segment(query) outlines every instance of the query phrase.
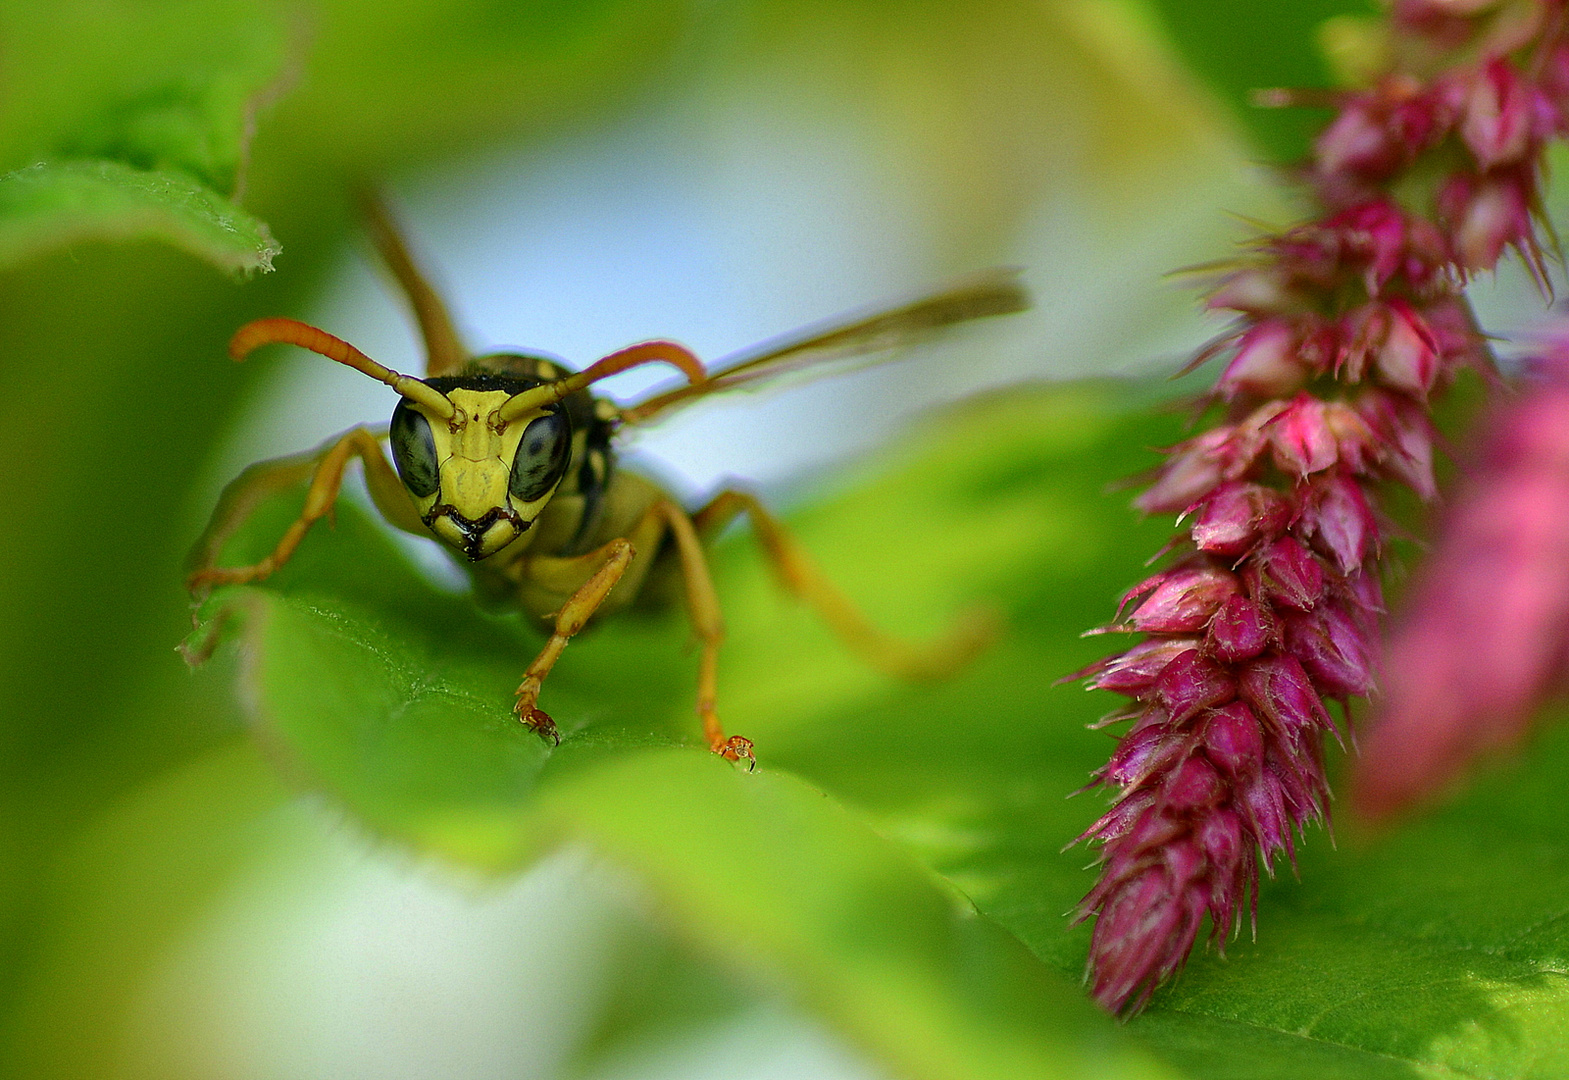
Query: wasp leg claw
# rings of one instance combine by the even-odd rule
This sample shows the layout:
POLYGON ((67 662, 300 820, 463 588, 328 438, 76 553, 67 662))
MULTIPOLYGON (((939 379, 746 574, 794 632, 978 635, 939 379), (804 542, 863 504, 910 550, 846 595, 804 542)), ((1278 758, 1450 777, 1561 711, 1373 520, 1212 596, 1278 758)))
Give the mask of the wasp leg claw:
POLYGON ((752 740, 741 736, 731 736, 723 742, 712 746, 712 751, 726 760, 734 762, 744 759, 748 761, 748 772, 755 770, 756 762, 752 740))
POLYGON ((519 719, 526 727, 544 737, 552 740, 553 745, 560 746, 561 737, 553 720, 548 714, 531 705, 527 710, 518 710, 519 719))
POLYGON ((537 677, 526 676, 516 691, 517 699, 513 709, 520 722, 543 737, 551 739, 554 745, 559 745, 561 741, 558 730, 552 718, 546 713, 535 706, 541 682, 537 677))

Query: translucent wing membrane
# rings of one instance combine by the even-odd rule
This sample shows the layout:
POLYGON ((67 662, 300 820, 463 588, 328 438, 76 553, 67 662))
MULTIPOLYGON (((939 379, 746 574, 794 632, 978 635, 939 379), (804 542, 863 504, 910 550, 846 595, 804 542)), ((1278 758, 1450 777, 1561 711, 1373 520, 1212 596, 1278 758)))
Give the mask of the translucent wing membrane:
POLYGON ((843 315, 770 340, 718 360, 714 365, 716 371, 707 379, 660 393, 622 411, 624 423, 645 422, 676 406, 710 394, 770 380, 823 362, 896 350, 914 344, 952 324, 1025 310, 1030 304, 1030 297, 1018 279, 1020 269, 1000 266, 968 275, 924 296, 898 306, 843 315))

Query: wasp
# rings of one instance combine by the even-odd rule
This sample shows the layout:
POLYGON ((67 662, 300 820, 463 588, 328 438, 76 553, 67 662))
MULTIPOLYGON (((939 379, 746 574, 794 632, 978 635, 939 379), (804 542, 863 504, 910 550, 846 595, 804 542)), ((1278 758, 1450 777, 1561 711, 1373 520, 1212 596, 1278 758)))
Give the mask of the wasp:
POLYGON ((472 353, 463 345, 445 303, 420 271, 381 200, 369 196, 364 207, 372 240, 412 309, 426 352, 426 376, 420 379, 382 366, 346 341, 290 318, 262 318, 238 329, 228 347, 235 361, 264 345, 286 342, 349 366, 390 387, 400 396, 387 426, 379 431, 359 425, 304 454, 254 464, 227 486, 191 556, 187 587, 198 604, 216 586, 260 582, 286 563, 313 524, 332 511, 349 463, 359 458, 373 505, 394 528, 438 541, 467 564, 477 595, 514 606, 543 623, 549 638, 522 675, 513 708, 522 724, 559 745, 558 727, 538 703, 542 685, 569 641, 589 622, 630 605, 649 583, 680 574, 686 608, 700 651, 696 709, 707 744, 718 755, 756 765, 752 741, 725 732, 716 707, 718 657, 725 630, 705 548, 737 515, 746 514, 783 587, 816 610, 847 645, 877 667, 912 679, 945 674, 967 661, 988 635, 974 624, 960 626, 936 644, 917 648, 879 630, 819 571, 778 519, 748 491, 724 490, 693 512, 651 480, 617 464, 617 434, 693 401, 831 358, 896 349, 951 323, 1023 310, 1029 303, 1013 269, 990 270, 889 309, 829 321, 720 360, 712 372, 688 349, 670 340, 644 340, 573 372, 556 358, 529 352, 472 353), (250 566, 216 566, 223 544, 267 493, 308 482, 303 509, 267 556, 250 566), (673 366, 684 381, 628 406, 594 395, 588 389, 611 375, 653 362, 673 366))

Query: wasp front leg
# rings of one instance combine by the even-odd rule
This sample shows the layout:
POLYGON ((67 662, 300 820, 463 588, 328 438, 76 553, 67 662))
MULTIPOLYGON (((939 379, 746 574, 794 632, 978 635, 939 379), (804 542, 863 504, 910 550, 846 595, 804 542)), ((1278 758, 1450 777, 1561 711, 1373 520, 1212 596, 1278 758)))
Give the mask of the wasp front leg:
POLYGON ((543 681, 555 664, 571 638, 576 635, 604 602, 611 590, 622 578, 636 553, 636 546, 627 538, 618 538, 589 553, 575 557, 542 557, 529 559, 525 573, 536 580, 574 576, 595 563, 600 564, 573 593, 555 614, 551 635, 545 646, 529 665, 516 691, 515 713, 526 726, 559 745, 560 737, 553 719, 536 705, 543 681))
POLYGON ((187 589, 199 600, 218 585, 247 583, 265 579, 290 559, 312 524, 333 511, 347 464, 356 456, 363 461, 367 487, 377 508, 395 527, 421 535, 427 533, 395 472, 384 456, 376 435, 364 428, 355 428, 311 452, 251 465, 224 490, 208 526, 191 552, 187 589), (255 564, 239 567, 218 567, 214 565, 227 539, 244 523, 266 497, 299 484, 309 478, 304 508, 270 553, 255 564))

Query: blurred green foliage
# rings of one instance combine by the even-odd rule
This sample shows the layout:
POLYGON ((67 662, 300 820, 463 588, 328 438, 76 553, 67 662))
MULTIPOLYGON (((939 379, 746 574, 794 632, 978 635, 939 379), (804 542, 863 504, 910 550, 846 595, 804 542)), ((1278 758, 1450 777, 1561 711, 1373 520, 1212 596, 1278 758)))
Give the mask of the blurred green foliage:
MULTIPOLYGON (((392 845, 497 874, 569 840, 602 850, 646 882, 662 913, 585 1052, 584 1066, 651 1031, 709 1022, 727 1003, 680 996, 703 982, 795 1001, 896 1076, 1549 1076, 1565 1070, 1562 897, 1569 875, 1551 784, 1569 748, 1561 738, 1428 823, 1338 854, 1317 834, 1305 846, 1303 881, 1268 885, 1257 938, 1197 958, 1180 984, 1126 1030, 1091 1012, 1073 987, 1087 935, 1062 917, 1088 885, 1084 852, 1058 850, 1096 814, 1096 796, 1064 803, 1105 749, 1081 727, 1107 704, 1050 681, 1103 651, 1075 635, 1100 620, 1166 530, 1135 519, 1105 485, 1149 463, 1146 447, 1176 436, 1141 394, 1089 386, 997 397, 931 422, 931 432, 795 517, 803 538, 837 580, 901 633, 932 634, 968 602, 990 598, 1006 609, 1012 632, 960 679, 933 687, 900 687, 855 665, 806 614, 780 603, 745 537, 723 545, 716 564, 732 632, 721 673, 728 724, 758 741, 764 769, 745 776, 692 747, 691 662, 676 613, 616 621, 574 644, 546 690, 568 739, 553 752, 508 720, 509 692, 534 631, 432 590, 350 505, 267 586, 218 595, 252 652, 243 673, 232 647, 192 678, 171 651, 189 621, 179 564, 206 508, 190 501, 212 448, 251 399, 258 368, 227 365, 223 343, 249 317, 302 311, 352 227, 345 192, 355 183, 428 168, 461 153, 591 122, 626 106, 709 49, 730 67, 794 63, 764 42, 809 41, 822 76, 919 134, 906 162, 945 219, 954 250, 977 250, 1026 221, 1042 184, 1077 146, 1109 192, 1135 198, 1178 138, 1166 82, 1117 82, 1083 43, 1130 31, 1148 12, 1132 4, 988 5, 958 21, 939 5, 746 3, 724 19, 675 0, 438 3, 13 2, 0 11, 0 468, 12 483, 0 546, 0 1069, 26 1078, 114 1075, 114 1035, 137 985, 255 850, 268 813, 301 787, 325 793, 362 829, 392 845), (1095 121, 1071 138, 1045 137, 1041 110, 1064 101, 1095 121)), ((1188 59, 1234 103, 1252 86, 1322 82, 1308 32, 1321 15, 1353 6, 1156 4, 1188 59)), ((1304 143, 1273 115, 1248 125, 1264 154, 1287 157, 1304 143)), ((265 545, 291 510, 270 504, 228 554, 235 561, 265 545)))
POLYGON ((1255 3, 1248 0, 1206 0, 1200 4, 1182 0, 1152 0, 1177 47, 1192 66, 1219 94, 1245 125, 1263 160, 1276 164, 1291 164, 1307 155, 1313 136, 1331 114, 1324 108, 1263 108, 1254 102, 1254 91, 1276 89, 1326 89, 1336 85, 1332 70, 1318 47, 1320 26, 1335 16, 1371 16, 1380 9, 1372 0, 1295 0, 1289 3, 1255 3))

